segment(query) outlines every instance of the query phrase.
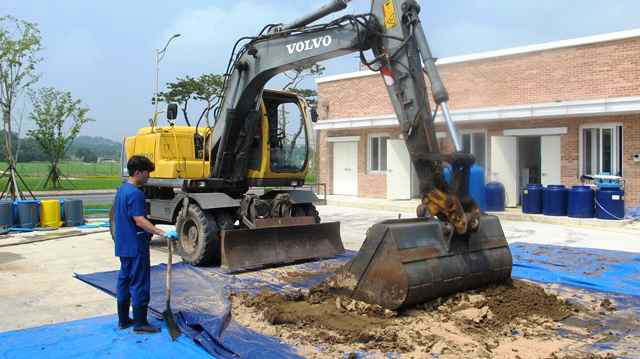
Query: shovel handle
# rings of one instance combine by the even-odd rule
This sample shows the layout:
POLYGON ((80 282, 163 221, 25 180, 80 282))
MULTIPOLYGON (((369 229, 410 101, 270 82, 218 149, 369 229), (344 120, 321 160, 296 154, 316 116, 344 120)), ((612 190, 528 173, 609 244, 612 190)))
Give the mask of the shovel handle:
POLYGON ((172 258, 172 239, 168 237, 166 237, 168 249, 168 259, 166 271, 166 276, 165 294, 167 303, 171 302, 170 301, 171 291, 171 280, 172 258))

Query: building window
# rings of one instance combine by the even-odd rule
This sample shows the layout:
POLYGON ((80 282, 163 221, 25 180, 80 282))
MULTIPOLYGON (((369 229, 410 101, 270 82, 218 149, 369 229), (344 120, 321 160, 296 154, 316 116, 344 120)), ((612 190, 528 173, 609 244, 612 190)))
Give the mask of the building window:
POLYGON ((390 136, 382 135, 374 135, 369 137, 368 156, 368 167, 369 171, 387 171, 387 140, 390 136))
POLYGON ((463 152, 473 154, 476 160, 476 164, 486 169, 485 162, 486 164, 486 133, 483 131, 479 132, 474 132, 464 133, 460 136, 462 137, 463 152))
POLYGON ((580 132, 581 150, 581 175, 587 175, 608 174, 622 176, 622 156, 623 152, 622 147, 622 134, 623 128, 619 125, 592 125, 582 127, 580 132))

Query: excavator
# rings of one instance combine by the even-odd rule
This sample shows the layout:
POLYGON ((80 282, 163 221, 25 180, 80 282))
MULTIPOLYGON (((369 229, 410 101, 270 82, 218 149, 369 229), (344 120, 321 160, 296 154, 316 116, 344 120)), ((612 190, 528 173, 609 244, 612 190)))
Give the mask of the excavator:
POLYGON ((214 112, 215 122, 208 127, 175 126, 176 104, 169 104, 166 111, 170 126, 157 127, 155 123, 123 141, 123 177, 127 158, 133 155, 146 155, 157 166, 144 188, 149 219, 156 223, 175 224, 180 238, 178 246, 183 261, 195 265, 219 265, 231 272, 333 257, 345 252, 340 236, 340 222, 321 222, 315 204, 319 200, 313 192, 302 188, 309 165, 311 129, 319 114, 297 94, 264 89, 267 82, 278 74, 339 56, 358 53, 363 64, 381 75, 400 125, 400 129, 418 178, 422 198, 414 218, 385 220, 370 227, 360 251, 341 269, 339 287, 348 289, 352 298, 394 309, 410 306, 443 296, 506 280, 511 277, 512 257, 499 220, 494 216, 482 214, 468 192, 469 172, 475 157, 464 152, 448 107, 449 95, 441 79, 419 18, 420 6, 415 0, 372 0, 369 13, 337 17, 325 22, 317 21, 348 7, 348 0, 335 0, 292 22, 267 25, 255 36, 241 38, 233 48, 224 77, 223 96, 214 112), (434 120, 440 110, 456 150, 447 154, 440 152, 434 129, 434 120), (443 176, 445 163, 452 169, 452 180, 448 183, 443 176), (433 112, 429 96, 435 105, 433 112))

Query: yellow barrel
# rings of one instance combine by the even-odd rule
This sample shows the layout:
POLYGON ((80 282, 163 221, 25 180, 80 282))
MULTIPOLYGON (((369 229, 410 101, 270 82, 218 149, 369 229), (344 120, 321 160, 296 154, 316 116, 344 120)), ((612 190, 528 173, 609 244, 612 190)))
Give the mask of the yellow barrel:
POLYGON ((40 204, 41 214, 40 212, 41 225, 42 227, 57 228, 61 227, 63 222, 61 220, 61 208, 59 200, 51 199, 53 200, 41 200, 41 206, 40 204))

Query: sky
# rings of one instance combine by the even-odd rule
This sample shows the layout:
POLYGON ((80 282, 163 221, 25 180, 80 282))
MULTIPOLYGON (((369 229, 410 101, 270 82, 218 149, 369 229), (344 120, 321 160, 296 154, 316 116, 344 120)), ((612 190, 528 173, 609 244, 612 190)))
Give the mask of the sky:
MULTIPOLYGON (((150 100, 153 94, 155 75, 155 49, 162 48, 169 37, 177 32, 182 35, 171 43, 160 65, 160 91, 165 83, 187 75, 196 77, 204 73, 223 73, 236 38, 257 34, 267 23, 287 23, 317 8, 326 2, 319 0, 239 0, 231 1, 209 0, 153 1, 5 0, 0 1, 0 15, 11 15, 37 24, 42 34, 44 60, 36 67, 42 77, 35 87, 50 86, 70 92, 90 109, 89 116, 95 120, 84 127, 81 134, 104 137, 120 141, 122 137, 135 134, 139 128, 146 126, 153 110, 150 100)), ((421 19, 434 56, 441 58, 618 31, 640 28, 640 0, 540 0, 534 1, 512 0, 421 0, 421 19)), ((354 54, 323 62, 325 76, 358 71, 358 61, 354 54)), ((366 0, 353 0, 341 14, 368 12, 370 3, 366 0)), ((24 114, 22 132, 32 125, 28 120, 29 104, 24 95, 18 102, 17 116, 24 114)), ((267 87, 282 87, 283 78, 275 78, 267 87)), ((307 88, 315 88, 315 83, 311 79, 305 82, 307 88)))

